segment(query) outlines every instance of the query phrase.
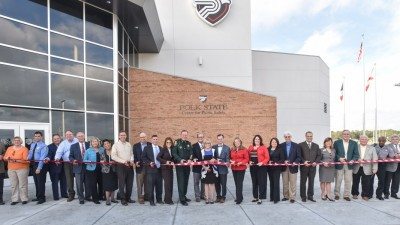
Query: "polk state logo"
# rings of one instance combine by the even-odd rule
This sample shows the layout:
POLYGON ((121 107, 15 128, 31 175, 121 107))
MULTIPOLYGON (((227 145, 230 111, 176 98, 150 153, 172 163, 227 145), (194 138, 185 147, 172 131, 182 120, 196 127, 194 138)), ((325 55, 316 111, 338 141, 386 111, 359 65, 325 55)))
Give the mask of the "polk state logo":
POLYGON ((205 22, 209 25, 211 26, 215 26, 216 25, 224 19, 228 13, 230 9, 231 3, 232 0, 193 0, 193 4, 196 9, 197 15, 205 22))

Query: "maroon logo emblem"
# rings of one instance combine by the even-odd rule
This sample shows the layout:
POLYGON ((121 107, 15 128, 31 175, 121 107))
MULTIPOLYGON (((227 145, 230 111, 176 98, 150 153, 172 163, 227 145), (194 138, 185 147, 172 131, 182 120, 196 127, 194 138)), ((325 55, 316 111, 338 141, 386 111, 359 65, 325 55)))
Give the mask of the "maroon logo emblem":
POLYGON ((193 0, 193 4, 196 9, 197 15, 205 22, 209 25, 211 26, 215 26, 216 25, 224 19, 229 12, 232 0, 193 0))

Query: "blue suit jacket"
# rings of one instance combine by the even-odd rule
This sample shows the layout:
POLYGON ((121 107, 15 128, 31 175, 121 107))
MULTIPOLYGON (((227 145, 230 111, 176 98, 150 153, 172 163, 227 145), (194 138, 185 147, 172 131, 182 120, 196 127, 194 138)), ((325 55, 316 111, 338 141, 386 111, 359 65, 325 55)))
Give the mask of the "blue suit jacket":
MULTIPOLYGON (((336 141, 335 141, 333 146, 336 152, 335 157, 335 162, 339 162, 339 158, 346 158, 347 161, 356 160, 358 160, 360 157, 358 150, 358 145, 355 141, 351 140, 349 140, 349 144, 347 154, 347 156, 345 156, 345 152, 344 148, 343 141, 344 140, 340 139, 336 141)), ((342 169, 343 169, 343 165, 335 165, 335 168, 339 170, 342 169)), ((349 169, 353 169, 353 165, 348 165, 348 167, 349 169)))
MULTIPOLYGON (((218 145, 215 145, 211 147, 215 149, 214 155, 215 154, 215 159, 220 159, 221 162, 230 162, 230 148, 226 145, 224 144, 222 147, 222 152, 219 154, 218 151, 218 145), (218 154, 219 156, 218 158, 218 154)), ((218 172, 220 174, 228 174, 228 167, 226 166, 217 166, 218 172)))
MULTIPOLYGON (((46 158, 50 158, 48 159, 52 161, 55 159, 55 156, 58 146, 57 146, 53 143, 49 145, 48 146, 48 153, 46 158)), ((58 174, 62 172, 63 170, 63 164, 58 165, 54 163, 49 163, 49 172, 52 173, 58 174)))
MULTIPOLYGON (((80 148, 79 142, 72 145, 71 144, 69 159, 71 162, 75 160, 80 161, 81 161, 82 163, 83 159, 80 148)), ((83 171, 83 164, 79 163, 81 164, 73 165, 73 173, 82 173, 83 171)), ((90 147, 89 142, 85 142, 85 149, 88 150, 89 148, 90 147)))
MULTIPOLYGON (((291 146, 290 150, 289 155, 287 155, 286 146, 286 142, 284 142, 280 144, 280 147, 284 153, 285 161, 288 160, 290 164, 291 163, 301 163, 302 160, 301 155, 301 151, 300 147, 297 143, 293 142, 291 142, 291 146)), ((288 166, 290 173, 297 173, 298 171, 298 166, 288 166)))

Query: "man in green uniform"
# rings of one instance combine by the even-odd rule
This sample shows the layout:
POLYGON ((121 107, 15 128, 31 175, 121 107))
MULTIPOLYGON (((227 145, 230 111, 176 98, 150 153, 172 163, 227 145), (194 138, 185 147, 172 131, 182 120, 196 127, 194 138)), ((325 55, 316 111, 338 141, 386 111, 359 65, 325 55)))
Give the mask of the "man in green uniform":
MULTIPOLYGON (((172 155, 176 163, 192 163, 192 147, 191 142, 187 141, 188 131, 182 129, 181 134, 181 138, 176 140, 174 148, 172 150, 172 155)), ((176 166, 176 173, 178 186, 179 198, 182 205, 187 206, 190 199, 186 198, 189 177, 190 173, 190 166, 176 166)))

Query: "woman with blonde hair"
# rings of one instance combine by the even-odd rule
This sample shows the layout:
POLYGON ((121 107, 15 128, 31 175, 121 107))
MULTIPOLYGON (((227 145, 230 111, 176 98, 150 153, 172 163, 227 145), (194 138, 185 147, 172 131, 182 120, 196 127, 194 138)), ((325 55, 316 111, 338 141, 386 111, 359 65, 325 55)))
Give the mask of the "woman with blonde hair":
POLYGON ((104 153, 104 149, 100 146, 100 142, 98 138, 95 137, 90 141, 91 147, 85 151, 85 154, 83 160, 86 164, 86 169, 85 178, 88 183, 88 187, 90 188, 90 192, 92 196, 92 199, 95 204, 100 204, 99 199, 103 198, 102 197, 102 182, 101 184, 102 179, 101 168, 100 164, 98 164, 100 161, 100 155, 104 153))
POLYGON ((21 200, 23 205, 28 202, 28 182, 29 168, 28 155, 29 151, 26 147, 22 146, 22 139, 16 135, 13 140, 13 145, 8 148, 3 158, 4 160, 8 162, 8 175, 10 179, 11 183, 12 193, 11 201, 11 205, 15 205, 21 200))

